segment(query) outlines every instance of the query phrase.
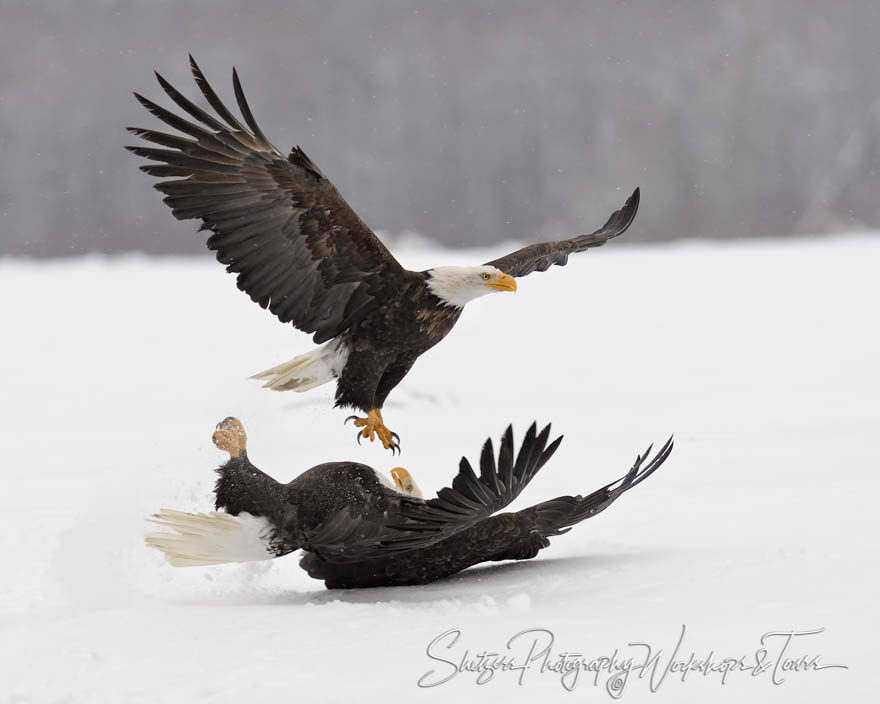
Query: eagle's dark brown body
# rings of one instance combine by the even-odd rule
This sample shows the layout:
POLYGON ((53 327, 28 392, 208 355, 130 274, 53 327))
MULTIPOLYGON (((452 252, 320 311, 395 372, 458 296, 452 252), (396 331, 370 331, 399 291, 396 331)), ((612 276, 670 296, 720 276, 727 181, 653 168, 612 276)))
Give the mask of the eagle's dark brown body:
POLYGON ((318 465, 304 472, 287 484, 281 484, 255 467, 250 461, 245 450, 217 470, 219 475, 215 488, 215 507, 236 516, 243 512, 266 518, 272 526, 270 541, 276 555, 281 556, 300 548, 338 552, 341 558, 348 552, 355 554, 369 554, 380 541, 394 533, 385 529, 385 523, 402 523, 407 520, 400 511, 408 500, 381 483, 372 468, 355 462, 334 462, 318 465), (338 530, 333 525, 334 518, 344 516, 343 527, 338 530))
POLYGON ((299 565, 313 578, 323 580, 328 589, 337 589, 426 584, 455 574, 472 566, 486 562, 531 559, 550 544, 549 537, 537 526, 542 506, 538 505, 515 513, 504 513, 492 516, 433 545, 404 552, 390 552, 380 557, 349 563, 335 563, 314 552, 305 552, 299 565))
POLYGON ((341 338, 350 351, 347 362, 337 382, 336 405, 342 407, 352 407, 365 410, 382 407, 390 391, 404 378, 420 355, 438 343, 451 331, 461 314, 462 309, 444 305, 424 284, 424 274, 419 273, 401 290, 393 294, 389 303, 373 311, 341 338))
MULTIPOLYGON (((604 510, 626 491, 644 480, 661 466, 672 450, 671 438, 649 462, 650 447, 622 478, 586 496, 561 496, 513 513, 498 513, 514 500, 552 456, 563 438, 550 442, 550 426, 539 432, 533 423, 516 453, 511 428, 507 428, 496 454, 489 439, 483 446, 477 473, 465 457, 452 484, 427 501, 400 493, 384 484, 372 468, 355 462, 329 462, 309 469, 287 484, 281 484, 252 465, 244 449, 216 471, 220 475, 215 488, 215 508, 235 516, 245 513, 265 519, 264 543, 267 552, 247 559, 270 559, 301 549, 305 552, 300 564, 313 578, 324 580, 328 588, 374 587, 425 583, 448 576, 481 562, 530 559, 549 544, 549 538, 567 532, 572 526, 604 510)), ((161 546, 162 540, 153 535, 153 546, 161 546)), ((229 418, 220 427, 238 423, 229 418)), ((184 549, 177 557, 188 557, 184 549)))

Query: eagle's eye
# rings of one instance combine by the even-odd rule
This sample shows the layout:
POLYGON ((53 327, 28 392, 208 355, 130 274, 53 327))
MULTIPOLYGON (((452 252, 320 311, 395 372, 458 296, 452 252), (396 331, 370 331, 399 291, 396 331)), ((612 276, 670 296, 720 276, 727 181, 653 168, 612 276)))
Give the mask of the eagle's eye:
POLYGON ((481 278, 484 280, 488 281, 490 278, 490 274, 485 272, 481 274, 481 278))

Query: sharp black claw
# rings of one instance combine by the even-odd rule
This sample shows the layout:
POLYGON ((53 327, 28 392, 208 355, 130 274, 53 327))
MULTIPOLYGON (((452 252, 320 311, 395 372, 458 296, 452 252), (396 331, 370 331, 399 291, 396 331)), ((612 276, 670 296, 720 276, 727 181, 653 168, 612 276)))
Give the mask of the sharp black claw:
POLYGON ((358 430, 356 434, 357 442, 360 447, 361 444, 362 431, 358 430))
POLYGON ((224 425, 228 422, 237 420, 237 418, 232 416, 228 416, 220 421, 215 427, 216 430, 225 429, 224 425))
POLYGON ((216 437, 212 435, 212 440, 213 444, 217 445, 218 444, 217 439, 216 437))
POLYGON ((355 415, 350 415, 344 420, 344 424, 346 424, 351 420, 356 420, 359 418, 355 415))
POLYGON ((400 446, 400 439, 399 435, 395 432, 391 431, 391 436, 397 446, 400 446))

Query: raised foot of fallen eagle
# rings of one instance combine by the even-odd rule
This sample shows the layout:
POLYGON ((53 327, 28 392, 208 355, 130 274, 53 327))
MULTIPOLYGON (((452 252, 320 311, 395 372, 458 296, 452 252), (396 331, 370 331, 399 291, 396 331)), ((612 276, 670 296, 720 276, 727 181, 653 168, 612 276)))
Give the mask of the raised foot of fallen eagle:
POLYGON ((232 458, 238 457, 242 451, 246 450, 247 436, 241 422, 236 418, 229 416, 216 425, 216 429, 212 436, 213 443, 221 450, 229 453, 232 458))
POLYGON ((353 415, 346 418, 345 423, 352 419, 356 427, 361 429, 357 431, 356 437, 359 445, 361 442, 361 438, 367 438, 372 442, 377 436, 385 449, 390 449, 393 453, 400 452, 400 439, 398 434, 390 430, 385 426, 380 409, 376 408, 368 411, 367 416, 363 418, 353 415))

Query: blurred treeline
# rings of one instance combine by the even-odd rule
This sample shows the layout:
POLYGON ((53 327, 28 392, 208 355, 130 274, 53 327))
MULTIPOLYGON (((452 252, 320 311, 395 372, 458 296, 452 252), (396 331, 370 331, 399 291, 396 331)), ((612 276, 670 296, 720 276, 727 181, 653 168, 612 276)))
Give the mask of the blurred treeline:
POLYGON ((75 0, 0 2, 0 254, 65 255, 94 251, 199 252, 204 246, 193 222, 176 223, 122 144, 135 141, 122 130, 127 125, 156 125, 131 96, 132 89, 169 104, 150 73, 156 68, 189 96, 196 95, 185 56, 192 51, 220 94, 231 99, 230 66, 237 65, 253 110, 264 131, 282 151, 299 143, 332 179, 368 224, 392 237, 411 231, 453 245, 562 236, 597 227, 635 185, 643 186, 643 208, 627 240, 659 240, 680 237, 778 236, 880 226, 880 3, 876 0, 665 0, 661 2, 518 0, 329 2, 214 0, 75 0))

